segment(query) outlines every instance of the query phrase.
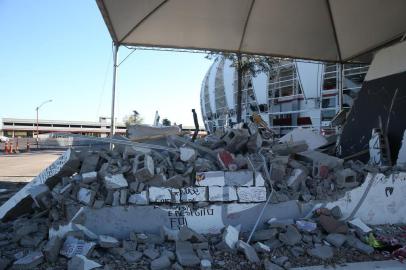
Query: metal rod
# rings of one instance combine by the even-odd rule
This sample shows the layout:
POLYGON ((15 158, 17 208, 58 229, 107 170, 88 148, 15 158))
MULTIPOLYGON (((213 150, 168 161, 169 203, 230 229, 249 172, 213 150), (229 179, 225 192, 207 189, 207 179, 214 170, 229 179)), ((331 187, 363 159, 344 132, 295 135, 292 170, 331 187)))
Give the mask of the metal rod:
POLYGON ((111 118, 110 133, 110 137, 112 137, 115 133, 115 95, 116 89, 117 69, 117 65, 118 53, 119 45, 115 43, 114 45, 113 60, 113 74, 112 91, 112 95, 111 114, 111 118))

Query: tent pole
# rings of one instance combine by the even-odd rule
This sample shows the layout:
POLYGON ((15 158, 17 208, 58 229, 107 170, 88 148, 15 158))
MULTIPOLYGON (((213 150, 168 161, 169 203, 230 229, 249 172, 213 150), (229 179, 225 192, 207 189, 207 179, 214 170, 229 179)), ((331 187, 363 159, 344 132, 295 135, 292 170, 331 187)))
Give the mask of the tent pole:
MULTIPOLYGON (((112 94, 111 113, 111 117, 110 134, 110 138, 111 136, 112 138, 115 133, 115 95, 116 89, 117 69, 117 64, 119 44, 115 43, 114 42, 113 57, 113 73, 112 90, 112 94)), ((112 146, 113 145, 110 145, 110 149, 112 146)))

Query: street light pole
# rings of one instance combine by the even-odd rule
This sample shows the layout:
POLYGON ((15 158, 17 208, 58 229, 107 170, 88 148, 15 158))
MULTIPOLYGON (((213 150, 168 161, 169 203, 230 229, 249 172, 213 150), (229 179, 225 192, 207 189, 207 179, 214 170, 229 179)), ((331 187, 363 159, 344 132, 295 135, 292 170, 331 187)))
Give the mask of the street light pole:
POLYGON ((39 115, 38 117, 39 113, 39 110, 43 105, 47 103, 52 102, 52 99, 48 100, 47 100, 42 103, 38 106, 36 108, 36 144, 38 150, 39 147, 39 115))

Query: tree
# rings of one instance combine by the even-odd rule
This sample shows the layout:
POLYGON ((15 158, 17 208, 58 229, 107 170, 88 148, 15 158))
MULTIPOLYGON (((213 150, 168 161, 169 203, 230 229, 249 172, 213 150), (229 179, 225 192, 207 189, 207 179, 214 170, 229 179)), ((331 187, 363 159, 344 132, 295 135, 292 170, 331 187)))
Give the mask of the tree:
POLYGON ((127 127, 131 125, 140 124, 142 124, 144 120, 137 111, 134 110, 132 115, 126 115, 123 119, 124 122, 126 126, 127 127))
POLYGON ((171 121, 169 119, 165 118, 162 120, 162 125, 165 126, 171 126, 171 121))
POLYGON ((269 72, 274 64, 277 63, 275 59, 266 56, 250 55, 243 55, 239 53, 228 53, 210 52, 205 58, 212 59, 221 56, 232 61, 232 63, 230 66, 234 67, 237 71, 237 108, 236 112, 237 116, 237 123, 240 123, 242 119, 242 93, 243 87, 247 82, 242 80, 247 76, 251 76, 254 77, 258 74, 262 72, 269 72))

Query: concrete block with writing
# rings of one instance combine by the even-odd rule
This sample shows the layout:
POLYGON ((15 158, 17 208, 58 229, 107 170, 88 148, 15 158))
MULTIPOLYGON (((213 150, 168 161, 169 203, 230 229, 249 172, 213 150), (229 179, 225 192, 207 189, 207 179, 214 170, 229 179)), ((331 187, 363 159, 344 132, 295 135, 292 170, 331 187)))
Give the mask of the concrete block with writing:
POLYGON ((165 203, 179 203, 180 201, 180 193, 179 189, 170 188, 150 187, 149 190, 149 198, 150 202, 165 203))
POLYGON ((181 202, 203 202, 207 201, 207 187, 187 187, 180 189, 181 202))
POLYGON ((237 188, 238 200, 240 202, 262 202, 266 201, 266 188, 264 187, 239 187, 237 188))
POLYGON ((209 201, 214 202, 222 202, 237 201, 237 193, 235 188, 233 187, 224 187, 214 186, 210 186, 209 188, 208 186, 209 192, 209 201))

